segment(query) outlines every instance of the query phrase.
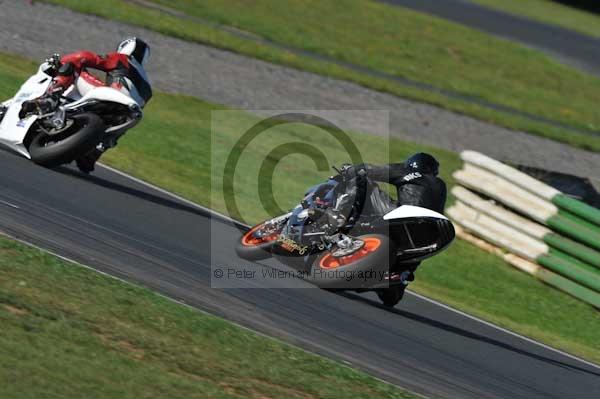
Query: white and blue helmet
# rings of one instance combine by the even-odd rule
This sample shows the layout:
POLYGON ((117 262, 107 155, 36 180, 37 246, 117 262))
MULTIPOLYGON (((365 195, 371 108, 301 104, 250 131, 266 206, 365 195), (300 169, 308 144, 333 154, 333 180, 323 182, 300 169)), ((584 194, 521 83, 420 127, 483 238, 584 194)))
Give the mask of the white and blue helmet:
POLYGON ((146 42, 139 38, 135 37, 131 37, 124 40, 119 44, 117 48, 117 53, 124 54, 137 61, 142 66, 147 62, 150 56, 150 48, 146 42))

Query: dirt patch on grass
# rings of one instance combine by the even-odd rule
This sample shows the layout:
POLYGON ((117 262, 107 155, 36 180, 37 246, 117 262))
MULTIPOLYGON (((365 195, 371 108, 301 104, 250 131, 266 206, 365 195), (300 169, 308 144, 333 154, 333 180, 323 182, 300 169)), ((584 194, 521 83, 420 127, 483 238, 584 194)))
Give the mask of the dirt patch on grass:
POLYGON ((145 354, 144 350, 135 346, 135 345, 128 341, 124 340, 119 340, 121 341, 117 341, 117 343, 121 349, 122 349, 127 352, 132 354, 132 357, 138 360, 139 360, 143 359, 145 354))
POLYGON ((118 339, 107 334, 101 333, 94 334, 101 340, 103 344, 119 351, 125 353, 129 354, 133 359, 138 360, 143 360, 145 356, 145 351, 134 344, 128 340, 118 339))
MULTIPOLYGON (((316 397, 306 392, 293 388, 270 382, 261 379, 249 378, 244 380, 256 387, 266 387, 273 394, 265 394, 264 389, 259 390, 253 387, 252 387, 246 392, 251 398, 262 399, 274 399, 282 397, 290 398, 309 399, 316 399, 316 397)), ((225 383, 219 384, 225 388, 228 387, 237 391, 240 390, 225 383)))
POLYGON ((4 304, 3 307, 5 310, 12 314, 16 315, 21 316, 25 315, 29 313, 27 310, 17 307, 10 305, 4 304))
POLYGON ((13 250, 15 249, 7 248, 0 248, 0 255, 6 254, 9 255, 13 255, 17 254, 17 251, 13 250))

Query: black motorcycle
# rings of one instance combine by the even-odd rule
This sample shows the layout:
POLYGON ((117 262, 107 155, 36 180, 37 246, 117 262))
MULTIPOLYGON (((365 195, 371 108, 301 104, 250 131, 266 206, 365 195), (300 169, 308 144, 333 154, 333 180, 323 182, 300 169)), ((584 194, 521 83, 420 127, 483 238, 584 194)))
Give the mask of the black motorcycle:
POLYGON ((357 194, 350 189, 356 182, 356 178, 349 178, 338 170, 339 174, 309 189, 304 198, 291 212, 263 222, 253 227, 240 238, 236 251, 241 258, 253 261, 265 259, 274 256, 283 263, 301 272, 305 278, 322 288, 334 290, 375 291, 386 306, 394 306, 401 300, 409 278, 420 261, 442 252, 456 236, 451 222, 443 215, 428 209, 409 205, 396 205, 387 193, 375 183, 367 178, 366 189, 357 194), (349 196, 364 195, 361 201, 349 196), (362 209, 357 209, 357 203, 362 204, 362 209))

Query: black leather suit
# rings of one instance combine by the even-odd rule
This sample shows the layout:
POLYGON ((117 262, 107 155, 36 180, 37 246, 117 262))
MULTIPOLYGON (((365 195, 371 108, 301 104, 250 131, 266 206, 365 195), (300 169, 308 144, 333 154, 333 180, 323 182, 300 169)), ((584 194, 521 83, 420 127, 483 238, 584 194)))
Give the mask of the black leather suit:
MULTIPOLYGON (((359 218, 363 211, 367 214, 373 212, 377 214, 385 214, 400 205, 407 205, 420 206, 443 214, 447 193, 446 185, 443 180, 432 174, 421 173, 412 168, 407 168, 404 163, 396 163, 383 165, 361 164, 352 167, 345 173, 356 183, 348 185, 349 200, 347 204, 351 210, 349 216, 354 219, 359 218), (369 180, 377 182, 382 182, 394 185, 397 190, 397 202, 393 202, 388 195, 377 187, 369 184, 369 180)), ((412 274, 421 262, 416 262, 411 264, 404 264, 403 269, 411 272, 410 282, 415 278, 412 274)))
MULTIPOLYGON (((443 214, 447 193, 446 184, 439 178, 431 174, 425 174, 418 172, 411 168, 407 168, 403 162, 383 165, 360 164, 350 167, 344 174, 351 179, 352 183, 348 185, 347 192, 349 196, 341 208, 353 209, 350 213, 354 218, 363 213, 372 213, 385 214, 400 205, 412 205, 427 208, 443 214), (388 183, 394 185, 397 190, 397 202, 392 201, 386 193, 376 187, 370 190, 369 181, 388 183)), ((350 216, 346 211, 346 215, 350 216)))
POLYGON ((357 165, 354 167, 357 171, 364 169, 368 178, 374 181, 388 183, 394 185, 397 190, 397 205, 412 205, 427 208, 442 213, 446 202, 447 191, 445 183, 439 178, 433 175, 420 173, 411 168, 407 168, 403 163, 393 163, 395 164, 375 165, 367 164, 357 165))

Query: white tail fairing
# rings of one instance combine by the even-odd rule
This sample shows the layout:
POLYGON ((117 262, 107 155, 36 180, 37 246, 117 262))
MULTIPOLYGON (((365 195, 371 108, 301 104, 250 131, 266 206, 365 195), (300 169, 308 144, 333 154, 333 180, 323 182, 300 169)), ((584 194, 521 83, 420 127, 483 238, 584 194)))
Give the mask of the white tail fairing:
POLYGON ((415 206, 407 205, 403 205, 395 209, 383 216, 384 220, 400 219, 417 218, 421 217, 434 218, 445 220, 449 220, 445 216, 439 213, 429 209, 415 206))

